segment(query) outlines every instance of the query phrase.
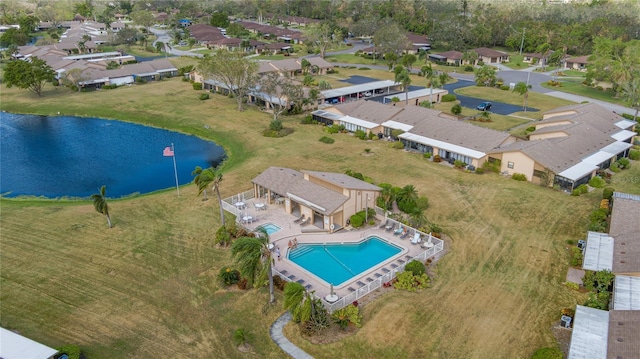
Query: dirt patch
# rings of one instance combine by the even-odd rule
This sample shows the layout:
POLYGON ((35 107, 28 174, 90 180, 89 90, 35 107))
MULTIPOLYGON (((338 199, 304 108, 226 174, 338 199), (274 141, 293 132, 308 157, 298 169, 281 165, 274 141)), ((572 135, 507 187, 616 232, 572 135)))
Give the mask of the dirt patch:
POLYGON ((564 358, 568 357, 571 340, 572 330, 559 326, 559 322, 555 322, 551 329, 554 336, 558 342, 560 350, 564 353, 564 358))
POLYGON ((252 351, 252 347, 251 345, 247 343, 242 343, 244 344, 241 344, 237 347, 238 351, 245 353, 251 352, 252 351))

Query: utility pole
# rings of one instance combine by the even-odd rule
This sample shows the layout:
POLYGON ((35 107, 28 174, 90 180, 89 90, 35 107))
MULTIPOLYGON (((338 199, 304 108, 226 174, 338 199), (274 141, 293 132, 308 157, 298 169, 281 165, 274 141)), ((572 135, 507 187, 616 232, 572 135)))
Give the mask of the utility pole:
POLYGON ((525 38, 525 34, 526 28, 523 28, 523 32, 522 37, 520 49, 520 55, 522 55, 523 47, 525 38))

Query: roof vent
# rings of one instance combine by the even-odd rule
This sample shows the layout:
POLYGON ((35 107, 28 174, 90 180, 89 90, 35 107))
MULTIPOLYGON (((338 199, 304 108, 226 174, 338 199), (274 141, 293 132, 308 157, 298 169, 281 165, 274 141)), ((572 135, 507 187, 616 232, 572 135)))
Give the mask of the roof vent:
POLYGON ((622 338, 617 338, 618 343, 619 342, 623 342, 625 340, 622 338))
POLYGON ((624 324, 624 322, 620 321, 618 323, 619 326, 623 326, 624 324))

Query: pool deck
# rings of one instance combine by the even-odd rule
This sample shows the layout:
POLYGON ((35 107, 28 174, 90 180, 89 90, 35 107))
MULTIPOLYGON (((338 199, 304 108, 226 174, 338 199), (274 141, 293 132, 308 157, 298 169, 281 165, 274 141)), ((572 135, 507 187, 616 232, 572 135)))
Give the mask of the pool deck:
POLYGON ((381 224, 377 222, 375 226, 367 226, 358 230, 342 230, 332 234, 325 232, 303 232, 303 230, 321 230, 311 224, 303 226, 293 222, 297 217, 286 213, 282 205, 271 204, 264 210, 254 210, 253 203, 261 203, 260 199, 247 200, 248 214, 258 220, 244 226, 252 230, 262 225, 270 223, 278 225, 281 230, 270 235, 270 242, 274 244, 274 248, 279 247, 282 259, 278 260, 274 253, 274 269, 295 281, 301 281, 304 286, 311 285, 309 291, 315 291, 317 296, 324 297, 330 293, 330 288, 328 284, 288 259, 288 241, 296 238, 299 244, 310 244, 325 243, 329 244, 353 242, 359 242, 369 237, 374 236, 381 238, 402 248, 401 252, 367 271, 338 286, 334 286, 334 293, 340 297, 345 296, 365 284, 377 278, 376 274, 385 274, 384 268, 388 271, 393 271, 400 261, 404 261, 425 251, 419 244, 412 244, 409 237, 401 239, 390 231, 379 228, 381 224))

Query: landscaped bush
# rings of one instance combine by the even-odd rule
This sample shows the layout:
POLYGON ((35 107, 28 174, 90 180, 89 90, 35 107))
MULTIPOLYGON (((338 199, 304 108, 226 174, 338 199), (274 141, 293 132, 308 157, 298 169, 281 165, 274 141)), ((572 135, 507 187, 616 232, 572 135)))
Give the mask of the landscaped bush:
POLYGON ((208 100, 210 97, 211 96, 207 93, 203 93, 199 95, 199 99, 202 100, 208 100))
POLYGON ((577 247, 571 247, 571 266, 578 267, 582 265, 583 258, 583 254, 581 249, 577 247))
POLYGON ((357 213, 350 217, 350 225, 355 228, 358 228, 363 226, 365 220, 364 216, 362 216, 357 213))
POLYGON ((100 88, 103 89, 115 89, 119 86, 116 84, 112 84, 110 85, 104 85, 100 88))
POLYGON ((354 132, 354 136, 358 138, 358 139, 365 140, 367 135, 365 131, 359 129, 354 132))
POLYGON ((423 263, 419 261, 415 260, 410 261, 412 262, 407 263, 405 267, 405 271, 409 271, 413 273, 414 275, 419 276, 425 273, 425 268, 423 263))
POLYGON ((609 168, 609 170, 615 173, 617 173, 621 171, 621 169, 618 164, 619 163, 615 162, 614 163, 613 162, 609 168))
POLYGON ((284 291, 284 286, 286 285, 287 281, 283 279, 278 275, 276 275, 273 277, 274 287, 282 291, 283 289, 284 291))
POLYGON ((361 67, 357 70, 372 70, 368 67, 361 67))
POLYGON ((183 76, 188 73, 192 72, 194 69, 194 65, 187 65, 189 66, 185 66, 178 69, 178 74, 179 76, 183 76))
POLYGON ((193 89, 196 90, 202 90, 203 86, 202 83, 198 82, 193 82, 192 85, 193 89))
POLYGON ((628 169, 630 166, 630 162, 628 158, 620 158, 616 163, 620 169, 628 169))
POLYGON ((510 86, 506 85, 502 85, 501 84, 500 89, 504 91, 510 90, 510 86))
POLYGON ((605 199, 611 200, 615 191, 615 189, 610 187, 607 187, 603 189, 603 193, 602 198, 605 199))
POLYGON ((396 141, 391 144, 391 146, 392 148, 397 149, 404 149, 404 144, 400 141, 396 141))
POLYGON ((222 246, 226 246, 230 244, 232 240, 231 237, 229 229, 226 227, 222 226, 216 231, 215 238, 215 243, 220 245, 222 246))
POLYGON ((580 185, 572 191, 571 195, 574 196, 581 196, 579 195, 584 194, 588 193, 588 189, 587 185, 583 184, 581 185, 580 185))
POLYGON ((467 65, 464 67, 464 71, 468 72, 472 72, 474 71, 474 67, 471 65, 467 65))
POLYGON ((476 168, 475 173, 479 174, 483 174, 485 170, 483 169, 485 168, 479 167, 481 168, 476 168))
POLYGON ((324 136, 320 138, 319 141, 327 144, 331 144, 335 142, 336 141, 332 138, 325 136, 324 136))
POLYGON ((80 359, 81 355, 81 351, 78 345, 70 344, 68 344, 63 346, 56 348, 60 354, 65 353, 63 354, 67 354, 68 358, 71 359, 80 359))
POLYGON ((442 159, 440 155, 435 155, 433 159, 433 163, 434 162, 438 163, 442 161, 442 159))
POLYGON ((443 95, 441 101, 444 102, 451 102, 456 101, 456 96, 453 94, 445 94, 447 95, 443 95))
POLYGON ((600 177, 596 176, 589 180, 589 186, 596 188, 603 188, 606 184, 605 180, 600 177))
POLYGON ((569 288, 575 290, 579 290, 580 288, 579 284, 572 282, 566 282, 565 285, 569 288))
POLYGON ((326 131, 331 134, 335 134, 340 132, 341 130, 341 126, 334 124, 335 125, 328 126, 326 127, 326 131))
POLYGON ((332 313, 332 317, 336 323, 340 326, 341 329, 345 329, 350 323, 357 327, 361 327, 362 316, 359 311, 359 308, 353 304, 349 305, 332 313))
POLYGON ((602 232, 607 228, 607 223, 606 221, 609 214, 609 208, 599 208, 590 213, 589 219, 590 221, 589 226, 589 230, 593 231, 602 232))
POLYGON ((302 119, 300 123, 303 124, 314 124, 313 116, 309 114, 302 119))
POLYGON ((241 278, 237 283, 237 285, 238 289, 243 290, 249 289, 248 288, 248 280, 245 278, 241 278))
POLYGON ((536 127, 535 126, 531 126, 529 127, 524 131, 528 132, 532 132, 536 130, 536 127))
POLYGON ((456 115, 460 115, 462 111, 462 108, 460 104, 457 104, 453 106, 452 105, 451 110, 452 114, 456 115))
POLYGON ((432 157, 432 153, 431 152, 427 152, 423 154, 423 157, 427 159, 430 159, 432 157))
POLYGON ((543 348, 536 350, 531 358, 532 359, 563 359, 563 353, 560 349, 556 348, 543 348))
POLYGON ((418 276, 414 275, 412 271, 404 271, 397 276, 394 286, 397 289, 403 289, 407 290, 411 292, 416 292, 421 289, 425 289, 429 287, 429 277, 425 274, 418 276))
POLYGON ((283 129, 282 121, 278 119, 275 119, 270 122, 269 129, 272 131, 279 131, 283 129))
POLYGON ((466 166, 467 165, 464 161, 456 160, 454 162, 454 167, 457 168, 461 168, 466 166))
POLYGON ((218 277, 221 282, 226 286, 227 286, 238 283, 240 279, 240 273, 238 270, 232 269, 229 267, 222 267, 220 270, 218 277))
POLYGON ((482 168, 487 171, 491 171, 497 173, 501 172, 500 171, 501 163, 499 160, 498 160, 491 162, 492 161, 487 161, 483 163, 482 168))
POLYGON ((527 179, 525 174, 517 173, 513 173, 515 174, 512 174, 511 178, 517 181, 526 181, 527 179))
POLYGON ((635 161, 640 160, 640 151, 636 150, 631 150, 629 153, 629 159, 633 160, 635 161))
POLYGON ((147 82, 147 80, 141 77, 136 77, 135 80, 136 83, 139 84, 143 84, 147 82))

